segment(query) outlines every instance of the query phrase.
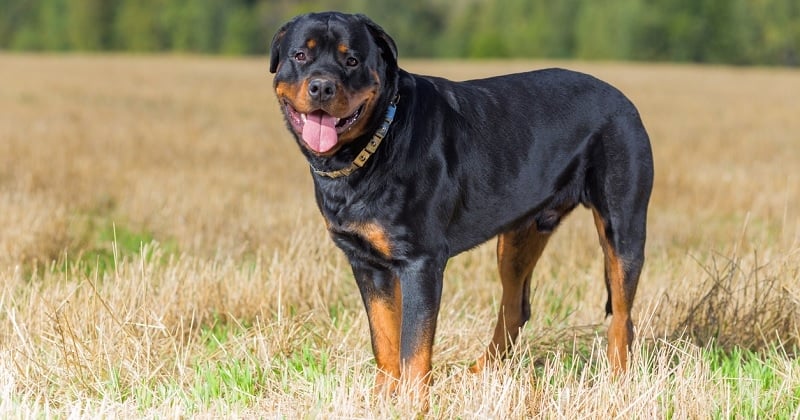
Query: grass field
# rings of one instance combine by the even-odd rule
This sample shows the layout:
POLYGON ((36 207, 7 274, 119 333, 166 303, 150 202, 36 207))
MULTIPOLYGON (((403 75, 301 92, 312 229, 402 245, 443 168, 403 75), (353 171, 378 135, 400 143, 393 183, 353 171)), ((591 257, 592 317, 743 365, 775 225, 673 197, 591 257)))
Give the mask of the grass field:
MULTIPOLYGON (((373 364, 364 312, 347 264, 329 240, 315 207, 308 169, 280 117, 265 59, 110 56, 0 56, 0 417, 271 417, 402 418, 412 414, 407 402, 372 399, 373 364)), ((800 404, 800 72, 793 70, 605 63, 485 62, 411 62, 407 70, 463 79, 556 65, 589 72, 618 86, 638 105, 653 142, 657 176, 650 210, 647 258, 634 310, 638 336, 629 374, 614 380, 606 363, 602 256, 589 211, 577 209, 559 229, 534 274, 533 313, 512 359, 478 376, 464 371, 486 346, 496 315, 500 289, 495 267, 493 242, 452 259, 447 269, 434 360, 431 418, 593 418, 598 416, 660 418, 799 418, 800 404)))

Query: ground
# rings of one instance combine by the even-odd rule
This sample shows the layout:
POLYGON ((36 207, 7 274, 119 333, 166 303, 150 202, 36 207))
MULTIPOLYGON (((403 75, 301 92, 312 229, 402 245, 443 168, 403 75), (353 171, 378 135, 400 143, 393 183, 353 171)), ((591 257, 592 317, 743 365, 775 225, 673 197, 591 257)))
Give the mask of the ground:
MULTIPOLYGON (((228 59, 183 56, 69 55, 0 55, 0 318, 0 416, 244 416, 407 417, 405 402, 371 398, 373 369, 365 315, 348 266, 328 238, 315 207, 308 168, 281 119, 266 58, 228 59)), ((634 309, 638 337, 629 375, 614 381, 604 358, 605 306, 601 253, 589 211, 581 209, 571 215, 553 237, 534 275, 532 317, 511 360, 478 376, 465 371, 489 341, 500 292, 492 242, 453 259, 447 269, 436 347, 431 415, 437 417, 578 417, 640 413, 648 417, 797 417, 800 413, 800 364, 797 360, 800 311, 800 177, 800 74, 797 70, 676 65, 522 61, 452 62, 404 61, 407 70, 462 79, 554 66, 588 72, 621 88, 639 108, 654 145, 656 176, 649 220, 647 259, 634 309)))

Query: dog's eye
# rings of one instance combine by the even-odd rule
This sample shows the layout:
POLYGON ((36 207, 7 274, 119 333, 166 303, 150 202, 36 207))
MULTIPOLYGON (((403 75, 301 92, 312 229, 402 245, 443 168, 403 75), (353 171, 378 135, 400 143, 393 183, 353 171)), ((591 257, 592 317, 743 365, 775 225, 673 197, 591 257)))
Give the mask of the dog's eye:
POLYGON ((357 59, 353 57, 348 57, 346 60, 346 65, 350 67, 354 67, 358 65, 359 63, 357 59))
POLYGON ((305 62, 307 58, 306 54, 303 52, 298 52, 294 54, 294 59, 299 62, 305 62))

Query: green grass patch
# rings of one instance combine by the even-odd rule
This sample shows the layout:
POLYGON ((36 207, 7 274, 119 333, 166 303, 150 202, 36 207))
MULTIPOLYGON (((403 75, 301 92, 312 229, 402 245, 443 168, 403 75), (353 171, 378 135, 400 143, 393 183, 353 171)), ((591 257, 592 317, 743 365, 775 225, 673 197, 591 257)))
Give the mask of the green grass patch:
POLYGON ((231 338, 236 337, 239 333, 244 334, 248 328, 252 327, 252 322, 247 320, 232 319, 230 316, 226 316, 215 312, 212 314, 210 322, 201 326, 199 330, 199 341, 208 351, 213 352, 222 349, 226 343, 230 341, 231 338))
POLYGON ((271 374, 280 385, 283 392, 291 392, 297 385, 298 381, 309 384, 316 382, 330 373, 330 367, 331 363, 330 356, 325 348, 319 348, 311 343, 306 342, 289 354, 276 356, 273 360, 271 374))
POLYGON ((229 404, 247 405, 253 402, 261 392, 261 386, 264 382, 264 371, 261 366, 256 363, 251 359, 233 359, 211 362, 200 363, 194 367, 195 378, 187 396, 190 408, 208 407, 212 402, 221 400, 229 404))
MULTIPOLYGON (((171 398, 176 395, 181 395, 181 388, 172 378, 151 384, 143 385, 136 387, 132 390, 132 395, 135 399, 140 413, 144 413, 151 409, 160 405, 171 398)), ((186 404, 196 408, 198 404, 187 400, 186 404)))
POLYGON ((721 386, 727 389, 730 399, 726 412, 714 412, 713 418, 725 418, 732 413, 737 417, 748 418, 789 418, 800 409, 800 389, 790 390, 785 387, 793 373, 786 370, 786 363, 797 363, 796 359, 791 358, 781 349, 774 347, 768 351, 759 352, 736 347, 730 351, 713 348, 704 351, 703 358, 709 362, 721 386))
POLYGON ((96 275, 101 279, 104 274, 116 270, 117 264, 123 261, 138 257, 144 258, 145 262, 166 261, 170 255, 175 255, 178 251, 177 241, 173 240, 158 240, 152 232, 132 229, 124 225, 115 223, 108 220, 104 220, 100 222, 88 222, 78 246, 73 250, 67 252, 64 262, 57 265, 65 270, 76 267, 88 276, 96 275))

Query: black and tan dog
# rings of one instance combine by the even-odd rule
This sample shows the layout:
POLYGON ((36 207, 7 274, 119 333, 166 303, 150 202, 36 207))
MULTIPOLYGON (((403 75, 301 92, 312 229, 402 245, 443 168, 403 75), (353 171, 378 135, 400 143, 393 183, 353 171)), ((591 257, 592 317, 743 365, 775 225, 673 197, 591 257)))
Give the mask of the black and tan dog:
POLYGON ((274 87, 289 128, 310 165, 318 204, 332 238, 348 257, 368 314, 372 345, 378 369, 376 386, 392 392, 400 379, 429 384, 432 350, 447 259, 498 235, 497 256, 503 289, 501 306, 491 343, 471 369, 479 372, 488 362, 503 357, 530 316, 529 294, 532 270, 558 223, 580 203, 592 210, 605 260, 605 282, 608 294, 607 314, 613 314, 608 334, 608 356, 615 371, 625 370, 633 334, 630 313, 644 259, 647 208, 653 180, 653 161, 648 137, 635 106, 617 89, 591 76, 561 69, 551 69, 462 82, 412 74, 398 68, 396 43, 377 25, 363 15, 321 13, 298 16, 278 30, 271 44, 270 72, 275 73, 274 87))

